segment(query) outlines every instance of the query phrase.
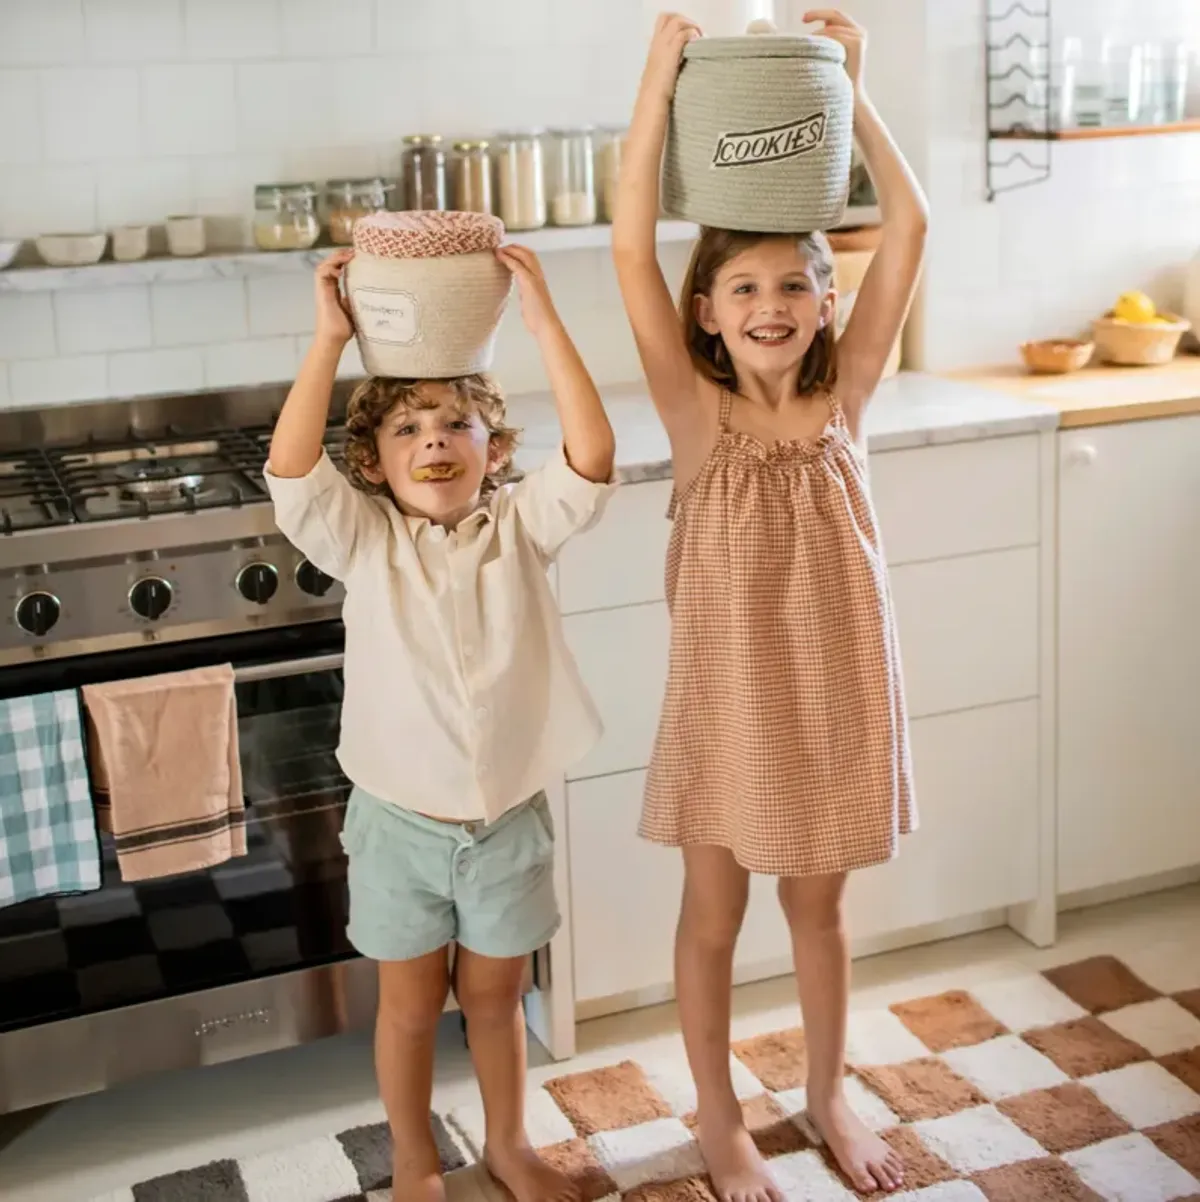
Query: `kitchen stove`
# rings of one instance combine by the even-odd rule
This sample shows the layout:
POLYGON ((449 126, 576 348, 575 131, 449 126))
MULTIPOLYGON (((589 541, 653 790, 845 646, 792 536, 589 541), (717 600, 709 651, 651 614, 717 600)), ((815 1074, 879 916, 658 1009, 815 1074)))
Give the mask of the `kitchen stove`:
MULTIPOLYGON (((335 618, 342 598, 341 587, 294 552, 276 530, 263 477, 273 417, 285 396, 279 388, 248 393, 207 395, 67 410, 65 415, 6 414, 0 422, 0 665, 335 618), (52 424, 30 450, 30 425, 42 419, 52 424)), ((341 461, 345 430, 334 420, 324 442, 335 462, 341 461)))

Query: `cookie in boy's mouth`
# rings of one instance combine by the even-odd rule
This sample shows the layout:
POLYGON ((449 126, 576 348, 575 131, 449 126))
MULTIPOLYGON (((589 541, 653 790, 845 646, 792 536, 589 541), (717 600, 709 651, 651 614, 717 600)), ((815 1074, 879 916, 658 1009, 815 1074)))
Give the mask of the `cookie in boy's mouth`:
POLYGON ((420 482, 429 482, 446 481, 456 479, 464 473, 465 469, 460 463, 438 463, 415 468, 411 473, 413 481, 420 482))

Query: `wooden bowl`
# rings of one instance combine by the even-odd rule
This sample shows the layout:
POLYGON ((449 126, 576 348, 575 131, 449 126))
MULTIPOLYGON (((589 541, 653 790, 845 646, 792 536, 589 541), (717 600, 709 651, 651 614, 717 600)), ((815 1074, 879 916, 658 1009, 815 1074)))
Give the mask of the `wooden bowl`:
POLYGON ((1093 342, 1073 339, 1053 339, 1027 342, 1021 345, 1020 350, 1025 363, 1030 371, 1039 374, 1066 374, 1083 368, 1091 359, 1094 348, 1093 342))
POLYGON ((1183 335, 1191 328, 1189 322, 1173 314, 1161 313, 1162 322, 1133 323, 1114 318, 1111 313, 1092 322, 1098 357, 1104 361, 1119 365, 1144 366, 1166 364, 1174 358, 1183 335))

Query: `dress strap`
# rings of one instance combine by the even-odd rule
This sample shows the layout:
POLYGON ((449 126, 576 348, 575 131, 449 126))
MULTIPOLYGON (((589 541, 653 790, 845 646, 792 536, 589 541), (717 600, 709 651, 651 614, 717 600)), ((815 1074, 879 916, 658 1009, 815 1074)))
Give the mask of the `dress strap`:
POLYGON ((723 434, 728 432, 733 400, 733 396, 730 390, 723 388, 720 393, 719 410, 719 432, 723 434))
POLYGON ((843 409, 833 390, 829 388, 825 388, 825 395, 830 411, 832 421, 836 424, 842 423, 844 419, 843 409))

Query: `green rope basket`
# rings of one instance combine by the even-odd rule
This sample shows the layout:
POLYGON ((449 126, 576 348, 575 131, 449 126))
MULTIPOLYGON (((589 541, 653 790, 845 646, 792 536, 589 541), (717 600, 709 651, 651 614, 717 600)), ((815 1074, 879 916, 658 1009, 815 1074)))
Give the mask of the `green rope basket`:
POLYGON ((753 34, 748 36, 698 39, 687 45, 672 104, 664 162, 663 203, 667 215, 711 227, 759 232, 788 233, 831 229, 843 220, 848 196, 853 138, 853 88, 844 69, 845 53, 840 43, 826 37, 753 34))

